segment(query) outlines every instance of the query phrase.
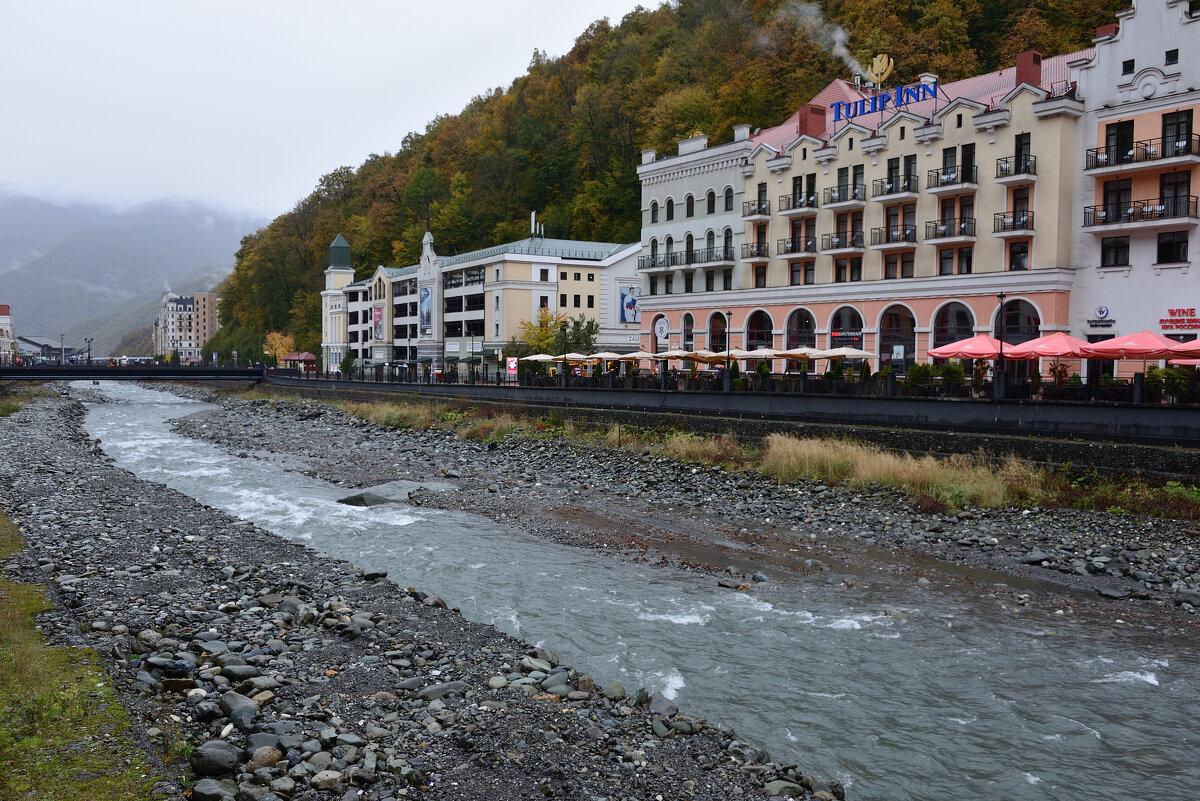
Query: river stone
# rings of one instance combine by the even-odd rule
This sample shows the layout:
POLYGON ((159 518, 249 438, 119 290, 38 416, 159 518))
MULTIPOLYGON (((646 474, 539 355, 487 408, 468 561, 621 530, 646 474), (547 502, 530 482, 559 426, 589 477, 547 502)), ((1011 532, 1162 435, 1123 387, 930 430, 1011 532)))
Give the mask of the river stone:
POLYGON ((1044 551, 1036 550, 1028 553, 1018 560, 1022 564, 1039 564, 1044 561, 1048 561, 1053 559, 1052 555, 1044 551))
POLYGON ((431 685, 423 688, 416 693, 417 698, 423 700, 429 700, 440 699, 452 693, 462 693, 466 691, 467 685, 461 681, 452 681, 447 683, 431 685))
POLYGON ((508 680, 502 676, 494 676, 489 679, 488 684, 489 689, 501 689, 508 686, 508 680))
POLYGON ((310 785, 316 789, 321 789, 330 790, 334 788, 341 782, 343 775, 340 771, 330 770, 322 770, 311 778, 310 785))
POLYGON ((272 746, 262 746, 254 751, 250 760, 246 763, 245 768, 246 772, 252 773, 261 768, 266 768, 273 767, 283 758, 283 754, 276 748, 272 746))
POLYGON ((768 783, 764 786, 764 790, 768 796, 801 797, 805 796, 805 790, 801 785, 791 782, 783 780, 776 780, 768 783))
POLYGON ((530 656, 526 656, 522 658, 520 665, 522 670, 527 673, 535 671, 539 671, 547 674, 552 669, 552 665, 547 661, 530 656))
POLYGON ((251 725, 254 717, 258 711, 258 706, 257 702, 238 693, 230 691, 224 694, 221 698, 219 704, 222 711, 239 730, 246 731, 251 725))
POLYGON ((191 801, 222 801, 236 796, 238 787, 233 781, 228 779, 218 780, 210 778, 205 778, 195 783, 191 791, 191 801))
POLYGON ((1200 590, 1180 589, 1175 592, 1174 601, 1176 605, 1181 605, 1185 603, 1192 605, 1194 607, 1200 607, 1200 590))
POLYGON ((1115 600, 1122 600, 1126 598, 1131 594, 1132 590, 1121 586, 1115 586, 1106 585, 1097 588, 1097 593, 1102 597, 1115 600))
POLYGON ((668 717, 672 717, 678 713, 678 707, 669 699, 664 696, 660 693, 656 692, 649 698, 649 709, 652 714, 668 717))
POLYGON ((221 740, 209 740, 193 750, 189 757, 189 762, 193 770, 197 775, 219 777, 232 775, 240 762, 241 751, 235 746, 228 742, 221 740))
POLYGON ((609 700, 618 700, 623 699, 626 695, 626 688, 619 682, 613 682, 601 691, 601 696, 609 700))

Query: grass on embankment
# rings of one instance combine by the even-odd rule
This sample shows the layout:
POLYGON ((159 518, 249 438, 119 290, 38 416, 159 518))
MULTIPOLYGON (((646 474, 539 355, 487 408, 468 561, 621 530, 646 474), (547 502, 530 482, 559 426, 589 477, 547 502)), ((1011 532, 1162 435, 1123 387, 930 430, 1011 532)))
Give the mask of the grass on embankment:
MULTIPOLYGON (((38 799, 42 801, 140 801, 152 797, 151 763, 128 735, 130 723, 92 649, 49 647, 36 627, 35 614, 51 607, 42 587, 15 583, 0 575, 0 799, 38 799)), ((15 525, 0 513, 0 560, 18 552, 23 544, 15 525)))
POLYGON ((608 447, 636 448, 653 455, 738 469, 753 470, 783 482, 805 478, 853 487, 881 486, 905 490, 916 507, 932 513, 965 505, 1067 508, 1200 520, 1200 488, 1178 482, 1153 482, 1139 477, 1103 475, 1095 471, 1051 470, 1012 456, 996 461, 980 454, 943 457, 913 456, 846 439, 800 438, 772 433, 760 444, 743 444, 730 434, 712 435, 695 434, 668 427, 650 428, 629 425, 591 426, 585 420, 566 420, 553 413, 540 417, 486 404, 474 405, 464 401, 393 403, 344 401, 338 404, 346 413, 389 427, 445 430, 476 441, 495 441, 511 435, 535 438, 565 437, 608 447))

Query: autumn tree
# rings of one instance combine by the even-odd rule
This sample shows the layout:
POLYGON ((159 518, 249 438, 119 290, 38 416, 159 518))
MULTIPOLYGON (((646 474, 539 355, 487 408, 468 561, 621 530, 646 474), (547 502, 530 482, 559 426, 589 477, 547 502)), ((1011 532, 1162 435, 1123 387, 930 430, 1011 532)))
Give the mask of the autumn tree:
POLYGON ((286 334, 276 331, 267 333, 264 342, 263 351, 277 367, 285 355, 295 353, 295 340, 291 334, 286 334))

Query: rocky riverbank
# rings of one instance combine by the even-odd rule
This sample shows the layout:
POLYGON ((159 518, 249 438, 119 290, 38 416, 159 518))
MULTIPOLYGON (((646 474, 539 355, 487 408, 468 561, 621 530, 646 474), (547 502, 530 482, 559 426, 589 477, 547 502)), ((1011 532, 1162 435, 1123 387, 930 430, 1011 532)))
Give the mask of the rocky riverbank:
MULTIPOLYGON (((16 580, 47 582, 60 605, 42 621, 53 642, 87 644, 97 651, 138 728, 134 734, 163 766, 163 796, 203 801, 232 798, 262 801, 424 798, 449 799, 753 799, 778 794, 841 799, 843 789, 771 761, 760 749, 681 711, 667 698, 613 685, 599 688, 584 672, 560 663, 554 653, 465 620, 440 599, 314 552, 118 468, 80 430, 84 411, 75 399, 49 396, 0 421, 0 507, 17 523, 29 546, 3 566, 16 580)), ((346 483, 365 485, 396 477, 375 472, 412 447, 446 460, 445 476, 454 481, 473 471, 470 449, 426 432, 417 441, 362 426, 321 404, 255 404, 225 399, 223 412, 184 425, 233 447, 266 451, 274 444, 293 468, 321 472, 346 483), (337 469, 334 449, 372 441, 372 457, 337 469)), ((516 486, 487 492, 493 510, 510 505, 516 486)))
MULTIPOLYGON (((389 429, 346 415, 329 403, 310 401, 246 401, 194 388, 172 390, 219 403, 221 410, 197 415, 175 424, 177 432, 214 443, 242 455, 276 459, 286 467, 350 487, 366 487, 397 479, 427 481, 436 477, 459 485, 459 492, 420 492, 414 500, 425 505, 474 512, 553 540, 606 551, 622 557, 718 571, 735 561, 746 579, 764 565, 807 573, 826 571, 839 554, 848 562, 874 562, 874 569, 895 570, 894 554, 915 554, 1010 576, 1025 586, 1007 588, 1017 603, 1061 604, 1060 591, 1077 604, 1089 598, 1121 614, 1159 614, 1184 631, 1193 631, 1200 599, 1200 530, 1189 522, 1057 509, 961 509, 933 515, 914 508, 902 492, 882 488, 855 490, 802 481, 782 486, 762 476, 683 463, 630 450, 600 448, 573 441, 512 438, 486 444, 431 430, 389 429), (791 558, 798 544, 813 558, 791 558)), ((725 580, 739 586, 742 575, 725 580)))

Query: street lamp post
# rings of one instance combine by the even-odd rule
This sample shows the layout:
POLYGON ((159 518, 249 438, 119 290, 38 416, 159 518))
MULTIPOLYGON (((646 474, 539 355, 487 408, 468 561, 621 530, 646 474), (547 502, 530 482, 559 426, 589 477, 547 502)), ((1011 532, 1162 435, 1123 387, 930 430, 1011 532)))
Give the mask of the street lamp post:
POLYGON ((1006 376, 1003 352, 1005 326, 1004 315, 1004 308, 1006 293, 1001 292, 996 295, 999 301, 998 319, 999 349, 998 363, 993 380, 993 394, 995 400, 1003 400, 1006 396, 1006 376))
POLYGON ((91 355, 92 345, 94 338, 90 337, 84 339, 87 346, 87 366, 90 367, 92 359, 91 355))
POLYGON ((64 333, 60 332, 60 365, 65 365, 65 354, 64 333))
POLYGON ((732 314, 731 310, 727 310, 726 315, 725 349, 726 357, 725 370, 723 378, 723 391, 728 392, 732 390, 731 362, 730 349, 731 351, 730 333, 732 314))
POLYGON ((562 349, 562 365, 560 381, 560 387, 567 388, 567 360, 566 356, 567 352, 566 346, 567 342, 566 334, 567 330, 567 325, 565 321, 560 324, 560 330, 562 349))
POLYGON ((469 384, 474 386, 476 377, 475 374, 475 365, 474 361, 475 355, 475 341, 476 337, 472 334, 471 341, 471 352, 470 357, 471 361, 468 361, 469 377, 469 384))

